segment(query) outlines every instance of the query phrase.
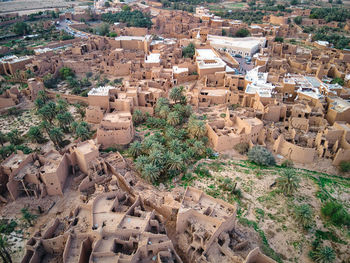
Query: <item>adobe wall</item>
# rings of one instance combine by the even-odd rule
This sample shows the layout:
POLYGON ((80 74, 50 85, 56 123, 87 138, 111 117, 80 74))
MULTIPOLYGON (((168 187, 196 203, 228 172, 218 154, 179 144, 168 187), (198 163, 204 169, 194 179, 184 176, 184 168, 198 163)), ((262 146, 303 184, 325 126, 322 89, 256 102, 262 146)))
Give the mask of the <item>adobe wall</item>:
POLYGON ((249 253, 243 263, 277 263, 274 260, 266 256, 262 253, 260 252, 259 247, 258 247, 249 252, 249 253))
POLYGON ((0 108, 5 108, 13 106, 17 105, 16 104, 15 102, 12 98, 8 98, 0 97, 0 108))
POLYGON ((56 98, 56 95, 60 95, 60 98, 65 99, 70 103, 81 103, 88 104, 88 98, 86 97, 79 96, 75 95, 63 94, 62 93, 49 90, 46 90, 46 92, 49 98, 54 99, 56 98))
POLYGON ((231 149, 237 144, 241 142, 248 142, 250 139, 248 135, 244 134, 240 135, 232 134, 234 136, 222 135, 218 135, 214 130, 209 124, 206 124, 207 130, 207 135, 210 142, 213 146, 214 150, 219 151, 223 151, 231 149))
POLYGON ((281 134, 275 142, 273 148, 274 152, 282 155, 286 158, 295 162, 304 163, 312 163, 316 154, 316 149, 314 148, 308 148, 299 146, 286 141, 283 135, 281 134))
POLYGON ((89 96, 86 98, 89 106, 97 106, 103 109, 108 109, 109 107, 109 96, 100 96, 92 95, 94 96, 89 96))
POLYGON ((101 147, 108 147, 116 144, 117 145, 125 145, 131 142, 134 136, 134 131, 132 127, 128 127, 127 129, 113 130, 108 130, 101 128, 100 127, 97 131, 97 142, 103 146, 101 147))
POLYGON ((339 166, 342 161, 350 161, 350 149, 346 149, 340 148, 337 152, 332 163, 332 164, 336 166, 337 166, 338 164, 339 166))

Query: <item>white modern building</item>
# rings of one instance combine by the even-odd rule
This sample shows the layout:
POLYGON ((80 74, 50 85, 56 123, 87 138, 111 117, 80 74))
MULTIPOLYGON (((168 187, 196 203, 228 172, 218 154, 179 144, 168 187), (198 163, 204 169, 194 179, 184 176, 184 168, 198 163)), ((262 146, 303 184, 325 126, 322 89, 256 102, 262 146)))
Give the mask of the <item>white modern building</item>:
POLYGON ((208 35, 207 39, 211 46, 217 49, 228 52, 232 55, 240 55, 243 57, 252 56, 259 51, 261 47, 265 47, 266 43, 266 38, 262 37, 253 37, 237 38, 221 36, 212 35, 208 35))

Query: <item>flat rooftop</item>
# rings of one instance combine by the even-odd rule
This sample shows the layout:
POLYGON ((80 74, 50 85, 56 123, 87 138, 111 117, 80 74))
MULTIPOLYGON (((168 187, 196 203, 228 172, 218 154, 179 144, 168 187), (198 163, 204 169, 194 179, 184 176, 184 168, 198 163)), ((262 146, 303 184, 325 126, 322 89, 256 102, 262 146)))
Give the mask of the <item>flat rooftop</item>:
POLYGON ((208 35, 208 41, 209 41, 211 45, 216 46, 214 45, 228 46, 240 48, 247 48, 251 49, 257 46, 264 45, 266 41, 266 38, 262 37, 255 37, 237 38, 220 36, 212 35, 208 35))
POLYGON ((109 113, 105 114, 104 118, 103 119, 104 121, 108 121, 113 123, 129 121, 131 120, 131 116, 132 117, 130 112, 111 112, 113 113, 109 113))
POLYGON ((88 92, 88 96, 107 96, 109 95, 109 91, 110 89, 114 89, 116 87, 110 86, 100 86, 102 87, 93 88, 88 92))
POLYGON ((146 58, 145 63, 160 63, 160 53, 153 53, 149 54, 146 58))

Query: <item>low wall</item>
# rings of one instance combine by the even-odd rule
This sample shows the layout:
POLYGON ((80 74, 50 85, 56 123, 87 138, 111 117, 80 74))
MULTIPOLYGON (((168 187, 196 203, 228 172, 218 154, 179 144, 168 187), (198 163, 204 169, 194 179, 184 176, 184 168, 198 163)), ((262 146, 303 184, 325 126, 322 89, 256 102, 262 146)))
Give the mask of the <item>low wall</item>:
POLYGON ((316 154, 316 150, 315 148, 311 148, 303 147, 296 145, 286 141, 283 136, 281 134, 275 142, 273 149, 275 153, 280 154, 287 158, 293 161, 301 163, 312 163, 316 154))

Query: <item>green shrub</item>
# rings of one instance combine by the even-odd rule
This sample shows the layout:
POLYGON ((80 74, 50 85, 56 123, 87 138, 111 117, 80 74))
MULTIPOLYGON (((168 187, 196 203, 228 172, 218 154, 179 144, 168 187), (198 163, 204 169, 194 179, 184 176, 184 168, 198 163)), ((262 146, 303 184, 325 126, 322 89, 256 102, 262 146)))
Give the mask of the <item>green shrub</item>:
POLYGON ((235 149, 238 153, 242 154, 242 155, 247 153, 249 149, 249 144, 245 142, 240 142, 242 143, 239 143, 234 146, 234 151, 235 149))
POLYGON ((350 162, 348 161, 341 161, 339 168, 341 172, 349 172, 350 170, 350 162))
POLYGON ((289 168, 293 167, 293 161, 288 159, 284 160, 281 164, 281 167, 285 168, 289 168))
POLYGON ((335 201, 330 201, 325 203, 321 209, 321 214, 326 218, 333 224, 337 226, 340 226, 345 225, 350 226, 350 216, 343 206, 343 205, 335 201))
POLYGON ((267 166, 271 165, 275 165, 275 159, 272 153, 266 148, 262 146, 255 146, 249 150, 247 155, 249 160, 250 161, 259 165, 267 166))
POLYGON ((317 248, 309 253, 310 257, 315 261, 313 262, 322 263, 330 263, 335 261, 336 257, 334 250, 331 247, 325 246, 321 246, 317 248))
POLYGON ((313 213, 312 208, 310 205, 306 204, 301 204, 303 205, 298 205, 294 207, 294 217, 297 223, 303 227, 305 229, 306 229, 310 228, 313 220, 313 213))

